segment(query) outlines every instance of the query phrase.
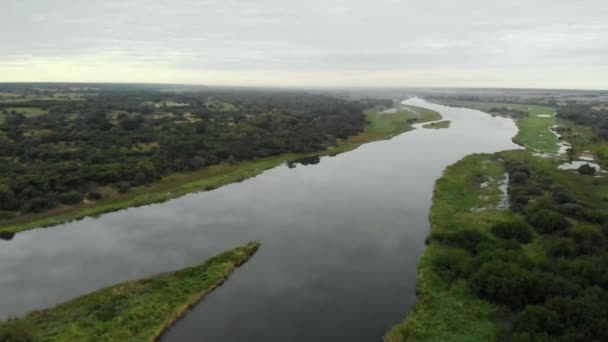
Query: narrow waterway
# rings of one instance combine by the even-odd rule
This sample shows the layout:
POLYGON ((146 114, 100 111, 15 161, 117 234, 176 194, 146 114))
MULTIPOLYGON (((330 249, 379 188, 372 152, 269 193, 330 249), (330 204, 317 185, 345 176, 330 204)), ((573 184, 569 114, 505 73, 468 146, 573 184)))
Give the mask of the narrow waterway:
POLYGON ((322 158, 318 164, 277 167, 251 179, 207 192, 188 195, 168 202, 125 210, 54 227, 23 232, 10 241, 0 241, 0 314, 2 318, 55 304, 114 283, 196 264, 219 252, 253 240, 262 241, 261 249, 253 258, 167 332, 163 341, 378 341, 389 328, 403 319, 415 301, 416 269, 429 229, 428 216, 434 183, 446 166, 468 154, 518 148, 511 140, 517 130, 512 120, 488 115, 475 110, 434 105, 420 99, 409 99, 403 103, 435 109, 452 122, 449 129, 417 129, 389 140, 367 144, 353 151, 336 156, 322 158))

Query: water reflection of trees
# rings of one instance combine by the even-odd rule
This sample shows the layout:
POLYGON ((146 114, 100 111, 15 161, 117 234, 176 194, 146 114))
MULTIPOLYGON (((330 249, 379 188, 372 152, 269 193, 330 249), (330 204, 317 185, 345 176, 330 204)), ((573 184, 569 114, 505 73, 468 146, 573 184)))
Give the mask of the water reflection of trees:
POLYGON ((307 166, 305 165, 314 165, 319 163, 320 161, 320 157, 316 156, 312 156, 314 157, 307 157, 298 159, 291 161, 289 161, 285 164, 290 168, 294 168, 299 164, 307 166))

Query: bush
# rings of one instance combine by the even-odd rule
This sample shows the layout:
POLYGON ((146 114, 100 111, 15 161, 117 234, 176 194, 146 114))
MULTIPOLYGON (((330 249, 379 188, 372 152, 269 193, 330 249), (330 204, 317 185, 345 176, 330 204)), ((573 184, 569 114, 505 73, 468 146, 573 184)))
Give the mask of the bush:
POLYGON ((120 193, 127 193, 130 189, 131 185, 129 182, 123 181, 117 184, 118 189, 120 193))
POLYGON ((59 194, 57 197, 60 202, 66 204, 76 204, 81 202, 83 197, 81 193, 76 191, 70 191, 68 192, 59 194))
POLYGON ((491 232, 495 235, 501 238, 506 239, 513 239, 521 243, 528 243, 532 241, 533 237, 533 231, 530 227, 524 220, 518 219, 514 219, 506 222, 500 222, 496 224, 491 228, 491 232))
POLYGON ((565 203, 558 206, 558 211, 563 214, 573 216, 581 216, 583 215, 585 210, 583 206, 579 204, 575 203, 565 203))
POLYGON ((102 198, 102 196, 99 192, 95 191, 91 191, 87 194, 87 198, 91 200, 98 200, 102 198))
POLYGON ((480 297, 489 301, 506 306, 513 310, 519 310, 527 304, 527 295, 530 279, 530 272, 513 263, 496 260, 484 264, 478 271, 471 276, 469 282, 473 291, 480 297))
POLYGON ((562 215, 556 212, 546 209, 541 209, 539 210, 528 213, 527 217, 528 221, 535 229, 541 233, 553 233, 567 228, 571 225, 567 219, 562 215))
POLYGON ((483 233, 475 229, 466 228, 451 232, 444 235, 437 236, 438 240, 448 245, 456 247, 462 248, 472 253, 476 253, 476 246, 482 242, 487 240, 487 238, 483 233))
POLYGON ((570 203, 574 202, 576 201, 573 195, 568 189, 561 187, 557 187, 553 189, 552 196, 554 201, 559 204, 570 203))
POLYGON ((560 326, 559 317, 557 313, 543 306, 533 305, 527 305, 525 309, 516 316, 514 321, 513 328, 514 333, 519 333, 523 332, 527 333, 536 334, 546 332, 550 334, 554 334, 558 331, 560 326))
POLYGON ((585 165, 581 165, 578 169, 579 174, 584 175, 594 175, 596 172, 596 168, 591 166, 588 164, 583 164, 585 165))
POLYGON ((43 197, 37 197, 39 198, 34 198, 28 201, 22 206, 21 211, 25 213, 35 212, 34 213, 45 211, 43 210, 49 209, 55 206, 55 202, 49 198, 43 197))
POLYGON ((578 226, 573 230, 571 235, 573 239, 576 244, 576 255, 594 254, 600 252, 604 249, 604 237, 601 231, 595 227, 591 226, 578 226))
POLYGON ((444 279, 450 283, 457 279, 464 277, 469 273, 471 255, 464 250, 455 248, 450 248, 448 249, 440 250, 433 256, 432 265, 436 272, 440 274, 444 279))
POLYGON ((547 248, 547 254, 553 257, 570 257, 574 256, 575 252, 575 245, 573 240, 568 238, 559 238, 549 242, 547 248))

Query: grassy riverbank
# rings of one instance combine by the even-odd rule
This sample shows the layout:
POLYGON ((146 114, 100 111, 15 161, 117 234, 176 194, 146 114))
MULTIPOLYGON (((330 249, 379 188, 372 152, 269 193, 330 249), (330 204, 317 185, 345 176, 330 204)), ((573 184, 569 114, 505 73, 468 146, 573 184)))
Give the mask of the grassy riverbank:
POLYGON ((487 102, 467 101, 440 101, 443 105, 455 106, 475 109, 493 114, 493 109, 500 108, 506 108, 513 111, 518 111, 529 114, 524 117, 516 119, 516 123, 519 129, 517 134, 513 139, 514 142, 525 147, 541 152, 550 153, 557 153, 559 149, 558 138, 554 133, 549 130, 556 124, 555 109, 550 107, 533 105, 519 104, 511 104, 487 102))
POLYGON ((352 150, 363 144, 375 141, 388 139, 413 129, 412 124, 422 122, 440 120, 442 115, 431 110, 412 106, 397 105, 395 114, 381 114, 382 109, 378 108, 366 112, 368 125, 360 134, 338 142, 337 146, 316 153, 302 154, 286 154, 233 164, 225 163, 209 167, 193 172, 184 172, 172 174, 151 185, 134 188, 125 194, 109 189, 101 200, 85 202, 76 205, 59 207, 42 213, 21 215, 14 219, 2 221, 0 225, 0 234, 9 239, 13 233, 39 227, 47 227, 86 217, 115 211, 127 208, 161 202, 182 196, 189 193, 214 189, 232 183, 241 181, 258 175, 264 171, 290 161, 306 157, 334 155, 352 150))
POLYGON ((0 323, 0 341, 154 341, 172 324, 207 294, 223 283, 234 269, 247 261, 259 249, 259 243, 251 242, 245 246, 233 249, 220 254, 199 265, 144 279, 114 285, 77 298, 50 309, 35 311, 22 318, 16 318, 0 323))

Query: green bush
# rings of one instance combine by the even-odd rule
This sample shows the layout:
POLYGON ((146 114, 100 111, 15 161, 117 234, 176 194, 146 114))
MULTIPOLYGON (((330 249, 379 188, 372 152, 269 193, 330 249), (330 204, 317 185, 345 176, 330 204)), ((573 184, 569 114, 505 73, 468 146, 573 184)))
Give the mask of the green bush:
POLYGON ((540 209, 540 210, 532 212, 527 215, 527 220, 535 229, 541 233, 553 233, 567 228, 571 225, 567 219, 562 215, 554 211, 546 209, 540 209))
POLYGON ((445 234, 434 237, 441 242, 450 246, 462 248, 472 253, 476 253, 476 247, 482 242, 487 241, 486 235, 478 230, 469 228, 465 228, 445 234))
POLYGON ((513 310, 518 310, 522 308, 526 305, 530 279, 530 272, 516 264, 497 260, 483 264, 481 268, 470 277, 469 283, 473 291, 480 297, 489 301, 508 307, 513 310))
POLYGON ((570 257, 574 256, 575 252, 575 244, 573 240, 568 238, 558 238, 549 242, 547 248, 547 254, 553 257, 570 257))
POLYGON ((58 194, 57 198, 61 203, 68 204, 77 204, 81 202, 83 198, 82 194, 80 192, 76 191, 69 191, 69 192, 58 194))
POLYGON ((433 267, 444 279, 450 283, 457 279, 465 277, 469 273, 471 257, 464 249, 449 248, 438 251, 436 255, 433 256, 432 263, 433 267))
POLYGON ((558 331, 560 326, 559 317, 557 313, 543 306, 533 305, 527 305, 525 309, 516 316, 514 321, 513 328, 514 333, 519 333, 524 332, 533 335, 545 333, 554 334, 558 331))
POLYGON ((533 231, 530 227, 524 220, 520 219, 515 219, 508 221, 504 222, 500 222, 496 224, 491 228, 491 232, 495 235, 501 238, 506 239, 513 239, 521 243, 528 243, 532 241, 533 237, 533 231))

